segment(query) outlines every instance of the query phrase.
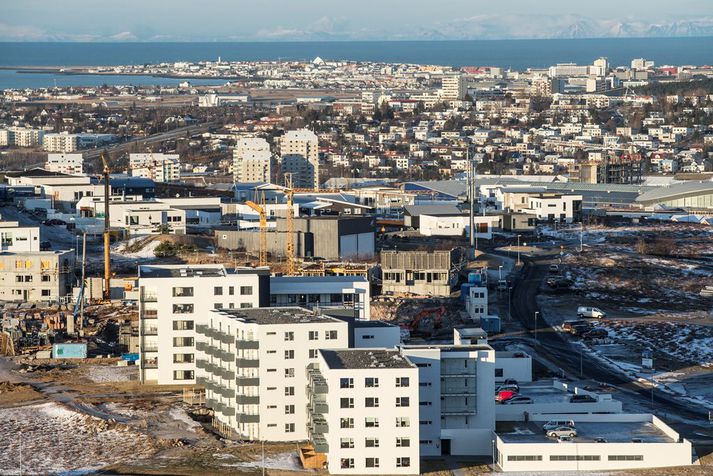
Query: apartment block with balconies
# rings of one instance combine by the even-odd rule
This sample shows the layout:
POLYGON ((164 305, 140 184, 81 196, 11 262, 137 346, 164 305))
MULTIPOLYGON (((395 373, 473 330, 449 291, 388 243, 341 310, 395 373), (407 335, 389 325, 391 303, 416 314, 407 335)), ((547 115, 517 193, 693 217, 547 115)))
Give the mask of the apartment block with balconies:
POLYGON ((265 268, 238 268, 230 271, 221 265, 162 265, 162 266, 139 266, 139 307, 140 377, 141 381, 167 385, 194 384, 196 369, 196 318, 213 310, 222 309, 256 308, 269 304, 269 270, 265 268))

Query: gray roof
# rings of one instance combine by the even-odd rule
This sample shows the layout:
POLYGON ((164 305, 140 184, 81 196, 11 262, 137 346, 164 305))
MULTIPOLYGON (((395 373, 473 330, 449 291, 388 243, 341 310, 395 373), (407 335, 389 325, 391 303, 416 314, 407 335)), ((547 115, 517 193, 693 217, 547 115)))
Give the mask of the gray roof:
POLYGON ((415 368, 414 364, 396 350, 372 349, 325 350, 321 349, 320 351, 330 369, 367 369, 390 368, 415 368))
POLYGON ((645 203, 657 202, 689 196, 707 194, 713 194, 713 181, 696 181, 674 184, 668 186, 652 188, 641 194, 636 198, 636 202, 645 203))
POLYGON ((404 207, 404 212, 410 216, 428 215, 435 216, 459 216, 465 213, 455 205, 451 204, 445 205, 409 205, 404 207))
POLYGON ((256 323, 260 325, 293 324, 318 323, 340 323, 340 320, 322 314, 318 314, 308 309, 297 307, 281 307, 277 308, 258 308, 224 309, 212 311, 238 319, 245 322, 256 323))

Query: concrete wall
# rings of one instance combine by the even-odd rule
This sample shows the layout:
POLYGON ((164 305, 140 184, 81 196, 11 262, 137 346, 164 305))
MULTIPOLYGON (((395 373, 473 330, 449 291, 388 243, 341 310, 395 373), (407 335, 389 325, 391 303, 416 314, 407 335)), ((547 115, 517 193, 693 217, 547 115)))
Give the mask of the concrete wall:
POLYGON ((496 366, 495 364, 496 373, 495 382, 502 382, 507 379, 513 379, 520 383, 532 382, 532 361, 531 357, 523 352, 496 352, 496 366), (502 369, 502 376, 498 376, 498 369, 502 369), (521 357, 516 357, 515 354, 523 355, 521 357))

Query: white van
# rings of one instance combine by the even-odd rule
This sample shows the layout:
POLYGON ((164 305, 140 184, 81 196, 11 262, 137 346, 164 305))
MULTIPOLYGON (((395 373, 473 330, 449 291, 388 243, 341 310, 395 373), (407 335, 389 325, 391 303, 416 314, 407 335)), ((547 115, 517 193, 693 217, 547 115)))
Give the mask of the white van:
POLYGON ((551 420, 546 423, 542 427, 545 432, 552 430, 559 427, 568 427, 575 428, 574 420, 551 420))
POLYGON ((577 310, 577 316, 580 318, 584 317, 595 318, 606 318, 606 313, 595 307, 590 307, 580 306, 577 310))

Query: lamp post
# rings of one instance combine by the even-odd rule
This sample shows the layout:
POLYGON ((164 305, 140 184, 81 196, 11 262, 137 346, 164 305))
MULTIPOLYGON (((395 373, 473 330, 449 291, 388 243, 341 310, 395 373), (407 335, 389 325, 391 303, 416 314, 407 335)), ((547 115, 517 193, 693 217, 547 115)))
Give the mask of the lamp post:
POLYGON ((535 311, 534 316, 534 327, 535 339, 538 340, 538 325, 537 321, 540 313, 538 312, 540 311, 535 311))

